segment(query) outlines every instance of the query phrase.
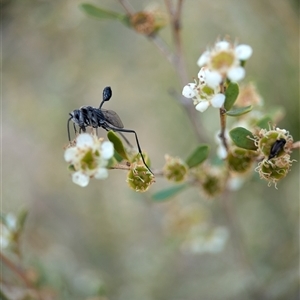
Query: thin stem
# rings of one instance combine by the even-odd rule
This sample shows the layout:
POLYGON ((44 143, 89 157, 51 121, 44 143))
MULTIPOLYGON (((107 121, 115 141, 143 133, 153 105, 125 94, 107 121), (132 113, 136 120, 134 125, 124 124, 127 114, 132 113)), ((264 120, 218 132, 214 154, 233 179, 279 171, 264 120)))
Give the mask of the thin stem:
MULTIPOLYGON (((181 86, 183 86, 188 83, 188 79, 187 70, 185 63, 183 52, 181 34, 181 17, 183 4, 183 0, 178 0, 177 3, 176 9, 172 4, 170 0, 165 0, 165 4, 169 14, 171 22, 171 27, 175 49, 175 55, 173 55, 171 62, 177 73, 179 77, 181 86)), ((205 137, 204 131, 201 130, 202 126, 199 118, 196 122, 196 112, 193 106, 189 100, 182 96, 177 98, 185 110, 188 116, 194 130, 197 136, 199 141, 203 140, 205 137)))
MULTIPOLYGON (((220 120, 221 130, 219 136, 221 140, 223 145, 227 151, 228 153, 228 145, 227 140, 225 135, 226 129, 226 109, 222 107, 219 111, 220 113, 220 120)), ((224 94, 225 94, 225 85, 222 83, 221 82, 220 89, 221 93, 224 94)))
POLYGON ((228 152, 228 145, 227 140, 225 135, 226 127, 226 110, 224 108, 220 108, 220 119, 221 131, 219 135, 219 136, 221 140, 223 145, 228 152))
POLYGON ((134 14, 134 10, 133 8, 127 0, 118 0, 119 2, 122 6, 128 15, 130 16, 134 14))
MULTIPOLYGON (((148 36, 147 37, 157 48, 174 68, 179 77, 181 86, 183 86, 188 83, 188 77, 184 60, 180 31, 181 29, 181 17, 183 2, 183 0, 178 0, 177 5, 175 10, 170 0, 165 0, 165 4, 167 8, 171 21, 171 27, 175 48, 175 54, 170 51, 168 46, 156 33, 148 36)), ((194 108, 190 101, 181 95, 180 97, 176 97, 178 101, 184 108, 188 116, 194 130, 199 141, 205 139, 205 132, 202 130, 201 121, 199 120, 196 121, 196 113, 194 108)), ((130 15, 134 14, 134 11, 130 4, 125 0, 118 0, 129 16, 130 15)))
POLYGON ((181 84, 183 85, 187 83, 188 81, 188 77, 185 64, 183 57, 183 52, 181 38, 181 16, 182 10, 183 0, 178 0, 176 9, 174 9, 170 0, 165 0, 165 4, 167 8, 171 21, 171 27, 175 48, 176 58, 174 62, 174 66, 179 76, 181 84))
POLYGON ((300 141, 296 141, 298 142, 294 142, 292 146, 292 149, 300 149, 300 141))
POLYGON ((14 273, 23 281, 28 288, 34 289, 34 287, 31 282, 30 282, 26 276, 26 275, 23 270, 8 258, 0 251, 0 260, 14 273))
POLYGON ((111 167, 108 168, 110 169, 114 169, 125 170, 129 171, 130 169, 130 165, 127 165, 117 164, 111 167))
POLYGON ((175 67, 175 64, 176 58, 175 58, 173 53, 169 50, 167 46, 161 38, 156 34, 148 36, 149 39, 158 49, 166 58, 169 62, 169 63, 175 67))

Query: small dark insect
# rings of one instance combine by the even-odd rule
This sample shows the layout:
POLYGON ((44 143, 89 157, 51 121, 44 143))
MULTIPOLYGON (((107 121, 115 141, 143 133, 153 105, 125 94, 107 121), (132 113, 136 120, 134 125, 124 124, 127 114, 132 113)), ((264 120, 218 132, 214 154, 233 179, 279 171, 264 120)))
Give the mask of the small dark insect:
POLYGON ((280 139, 275 141, 271 148, 270 153, 268 159, 269 160, 273 158, 279 154, 283 149, 286 143, 286 140, 284 138, 280 138, 280 139))
POLYGON ((70 135, 69 124, 72 120, 75 133, 77 132, 75 124, 79 127, 79 134, 81 131, 86 132, 86 127, 91 127, 96 129, 101 127, 107 131, 111 130, 119 133, 124 139, 128 145, 132 147, 130 143, 127 139, 122 133, 134 133, 138 150, 143 162, 149 171, 153 174, 152 172, 146 163, 143 155, 141 149, 138 139, 137 134, 134 130, 129 129, 125 129, 123 124, 120 118, 117 113, 112 110, 101 109, 105 101, 109 101, 112 96, 112 91, 110 87, 105 87, 103 91, 103 99, 98 109, 90 106, 83 106, 78 109, 76 109, 69 113, 70 117, 68 120, 67 128, 69 141, 71 141, 70 135))

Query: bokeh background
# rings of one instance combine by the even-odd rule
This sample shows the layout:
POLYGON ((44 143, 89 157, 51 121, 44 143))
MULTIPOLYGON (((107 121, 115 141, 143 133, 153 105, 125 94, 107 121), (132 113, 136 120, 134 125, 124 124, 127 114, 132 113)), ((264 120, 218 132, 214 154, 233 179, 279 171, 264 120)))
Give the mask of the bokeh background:
MULTIPOLYGON (((7 0, 2 2, 2 167, 2 212, 18 213, 23 207, 29 211, 23 239, 24 266, 33 268, 38 272, 40 285, 54 291, 56 299, 87 299, 98 294, 111 300, 123 300, 272 299, 298 299, 299 269, 299 164, 295 163, 289 175, 278 184, 278 190, 255 177, 240 190, 230 195, 236 225, 249 269, 244 268, 238 253, 235 232, 231 233, 222 253, 186 254, 170 241, 164 230, 164 222, 169 203, 154 203, 151 198, 152 193, 170 185, 160 177, 148 193, 136 193, 128 188, 124 171, 110 171, 109 178, 103 181, 93 180, 86 189, 73 185, 63 158, 64 147, 68 143, 66 126, 69 112, 83 105, 99 106, 104 86, 111 85, 114 98, 105 106, 117 111, 126 127, 137 131, 141 145, 149 154, 154 168, 163 167, 165 153, 185 158, 199 143, 185 112, 169 93, 170 88, 180 93, 182 88, 174 69, 147 39, 118 23, 110 20, 100 21, 86 16, 78 7, 83 1, 73 0, 7 0)), ((185 1, 182 19, 183 46, 190 80, 198 73, 196 61, 207 45, 212 45, 217 37, 229 36, 253 47, 254 53, 247 65, 247 81, 254 81, 264 100, 268 110, 282 105, 286 117, 277 125, 290 131, 295 140, 299 140, 299 14, 298 1, 249 0, 195 1, 185 1)), ((183 206, 194 202, 205 207, 215 225, 228 226, 221 197, 209 202, 195 189, 191 189, 175 197, 172 201, 183 206)), ((219 124, 217 112, 211 108, 207 113, 197 115, 206 126, 203 130, 212 141, 219 124)), ((118 1, 105 0, 92 3, 107 9, 124 12, 118 1)), ((131 4, 138 11, 147 6, 151 1, 131 0, 131 4)), ((169 28, 164 28, 160 34, 172 48, 172 38, 169 28)), ((13 276, 8 269, 3 268, 1 276, 13 276)), ((156 1, 164 9, 164 1, 156 1)), ((295 152, 292 157, 299 160, 299 155, 295 152)))

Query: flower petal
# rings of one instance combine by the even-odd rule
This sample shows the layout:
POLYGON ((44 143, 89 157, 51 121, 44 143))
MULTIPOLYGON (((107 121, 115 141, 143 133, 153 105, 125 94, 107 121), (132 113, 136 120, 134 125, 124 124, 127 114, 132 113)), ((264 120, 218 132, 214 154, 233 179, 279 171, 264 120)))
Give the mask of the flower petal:
POLYGON ((72 179, 74 183, 82 187, 84 187, 88 185, 89 181, 89 176, 88 176, 83 173, 79 171, 72 174, 72 179))
POLYGON ((79 135, 78 136, 76 139, 76 147, 80 148, 91 147, 92 147, 94 143, 94 139, 93 138, 90 134, 86 133, 83 133, 79 135))
POLYGON ((95 178, 98 179, 104 179, 108 177, 108 172, 106 168, 98 168, 97 172, 94 175, 95 178))
POLYGON ((204 52, 199 58, 197 62, 197 65, 200 67, 205 66, 203 65, 207 64, 208 60, 210 56, 210 50, 209 52, 208 50, 204 52))
POLYGON ((228 71, 227 76, 231 81, 235 81, 236 82, 242 80, 245 76, 245 70, 242 66, 238 67, 232 68, 228 71))
POLYGON ((223 94, 219 94, 221 93, 217 94, 211 99, 211 103, 213 107, 217 108, 221 108, 223 105, 225 101, 225 95, 223 94))
POLYGON ((196 96, 196 84, 194 83, 190 83, 188 84, 183 88, 182 95, 187 98, 192 98, 196 96))
POLYGON ((202 112, 206 111, 210 104, 209 101, 201 101, 201 102, 197 104, 195 108, 199 111, 202 112))
POLYGON ((206 84, 210 87, 214 89, 217 87, 218 87, 222 80, 222 78, 221 74, 215 71, 209 71, 207 72, 206 73, 206 84))
POLYGON ((106 141, 102 143, 101 148, 101 155, 103 159, 107 160, 111 158, 113 156, 114 152, 114 147, 112 143, 108 141, 106 141))
POLYGON ((219 51, 224 50, 228 50, 230 47, 230 43, 227 41, 220 41, 216 43, 215 46, 215 50, 219 51))
POLYGON ((66 162, 71 162, 76 158, 77 154, 77 149, 76 147, 73 147, 66 149, 64 154, 64 158, 66 162))
POLYGON ((253 52, 252 48, 248 45, 243 44, 239 45, 235 48, 235 52, 238 58, 238 59, 243 61, 249 59, 251 56, 253 52))

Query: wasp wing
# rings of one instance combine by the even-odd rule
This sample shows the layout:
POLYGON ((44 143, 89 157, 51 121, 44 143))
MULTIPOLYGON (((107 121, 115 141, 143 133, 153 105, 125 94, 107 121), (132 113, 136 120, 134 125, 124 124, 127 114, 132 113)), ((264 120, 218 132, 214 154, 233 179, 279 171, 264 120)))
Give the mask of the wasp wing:
POLYGON ((101 109, 102 112, 104 116, 106 121, 112 125, 118 128, 124 128, 124 126, 120 118, 116 112, 112 110, 101 109))

